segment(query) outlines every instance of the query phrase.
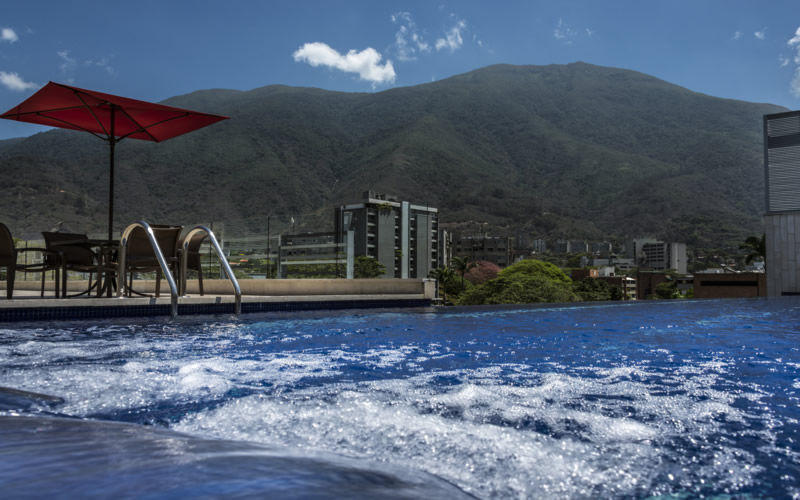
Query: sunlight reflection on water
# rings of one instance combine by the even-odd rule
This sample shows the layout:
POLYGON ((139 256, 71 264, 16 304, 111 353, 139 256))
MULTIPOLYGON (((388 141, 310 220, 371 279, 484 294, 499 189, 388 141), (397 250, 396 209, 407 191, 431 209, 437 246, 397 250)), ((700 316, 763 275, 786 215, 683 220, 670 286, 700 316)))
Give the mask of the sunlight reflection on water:
POLYGON ((800 355, 796 339, 800 329, 800 299, 602 304, 578 307, 472 308, 420 312, 244 317, 240 320, 183 320, 173 323, 75 324, 47 327, 0 327, 0 371, 3 385, 60 396, 67 401, 56 411, 65 415, 159 425, 194 435, 339 454, 431 472, 480 497, 618 497, 681 494, 753 494, 780 497, 798 495, 800 355))

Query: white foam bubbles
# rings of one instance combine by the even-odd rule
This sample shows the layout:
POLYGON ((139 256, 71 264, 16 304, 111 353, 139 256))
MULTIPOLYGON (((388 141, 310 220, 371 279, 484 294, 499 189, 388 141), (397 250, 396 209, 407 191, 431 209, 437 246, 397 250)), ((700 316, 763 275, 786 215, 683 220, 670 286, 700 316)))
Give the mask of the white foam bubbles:
POLYGON ((664 494, 698 487, 702 481, 722 481, 734 489, 750 483, 758 471, 749 452, 730 446, 720 448, 716 438, 725 422, 745 418, 726 397, 699 400, 689 392, 651 396, 647 384, 626 379, 641 370, 630 368, 606 371, 604 376, 584 377, 553 372, 535 373, 530 366, 517 365, 419 375, 410 378, 348 384, 334 383, 279 394, 251 396, 184 418, 175 428, 185 432, 331 452, 416 467, 439 475, 480 496, 547 497, 638 496, 644 494, 664 494), (674 444, 687 438, 699 448, 693 463, 683 463, 682 453, 674 444), (508 385, 501 378, 511 368, 529 375, 527 385, 508 385), (675 461, 670 471, 675 481, 663 480, 664 462, 675 461), (433 380, 445 377, 462 382, 445 387, 437 386, 433 380))

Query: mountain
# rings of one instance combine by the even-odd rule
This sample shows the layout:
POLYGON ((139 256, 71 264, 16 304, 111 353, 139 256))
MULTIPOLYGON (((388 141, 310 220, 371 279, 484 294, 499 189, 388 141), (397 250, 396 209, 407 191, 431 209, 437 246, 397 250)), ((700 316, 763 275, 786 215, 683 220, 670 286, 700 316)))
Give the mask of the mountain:
MULTIPOLYGON (((778 106, 722 99, 700 94, 641 73, 620 69, 576 63, 545 66, 492 66, 436 82, 375 93, 346 93, 273 85, 248 91, 204 90, 166 100, 166 104, 226 115, 231 119, 160 144, 124 140, 117 147, 116 227, 138 219, 162 223, 224 222, 230 231, 264 234, 268 214, 273 225, 295 219, 299 229, 331 230, 332 207, 359 199, 368 188, 441 209, 441 219, 455 229, 556 238, 620 239, 648 234, 707 249, 736 245, 748 235, 760 233, 764 194, 762 115, 785 110, 778 106)), ((57 130, 0 143, 0 180, 6 193, 0 200, 0 218, 17 232, 37 232, 63 220, 68 227, 97 232, 104 228, 108 179, 107 144, 87 134, 57 130)))

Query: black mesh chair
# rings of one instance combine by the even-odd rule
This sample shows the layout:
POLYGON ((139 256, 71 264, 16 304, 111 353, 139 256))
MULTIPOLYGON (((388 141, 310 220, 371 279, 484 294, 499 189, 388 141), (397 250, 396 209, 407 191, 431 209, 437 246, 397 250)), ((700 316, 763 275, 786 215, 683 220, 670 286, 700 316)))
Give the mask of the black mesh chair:
MULTIPOLYGON (((132 289, 133 273, 156 272, 156 278, 155 297, 160 296, 160 283, 162 275, 162 271, 144 228, 136 227, 131 233, 127 243, 125 262, 125 272, 128 276, 128 286, 126 287, 128 296, 134 293, 138 295, 147 296, 132 289)), ((156 225, 150 224, 159 247, 173 276, 177 278, 179 265, 178 252, 178 242, 183 226, 156 225)))
MULTIPOLYGON (((203 282, 202 265, 200 255, 200 247, 207 237, 206 232, 202 232, 198 233, 195 233, 188 242, 188 246, 186 248, 186 269, 184 269, 184 273, 189 270, 197 271, 198 276, 199 293, 202 297, 204 295, 203 282)), ((182 238, 179 248, 179 253, 183 251, 186 240, 182 238)))
MULTIPOLYGON (((8 301, 13 298, 14 285, 17 271, 32 272, 38 272, 42 273, 42 279, 44 283, 44 276, 47 271, 56 270, 56 288, 55 293, 58 298, 59 294, 60 267, 58 264, 58 254, 50 252, 46 249, 42 248, 16 248, 10 231, 6 225, 0 222, 0 268, 4 267, 6 270, 6 294, 8 301), (18 255, 24 252, 40 252, 43 256, 42 261, 37 263, 29 264, 18 264, 18 255)), ((42 297, 44 294, 44 288, 42 288, 42 297)))
MULTIPOLYGON (((115 267, 105 264, 99 254, 92 250, 93 247, 86 234, 53 232, 42 232, 46 247, 50 253, 46 258, 47 265, 60 267, 62 271, 62 296, 67 297, 67 284, 69 271, 89 274, 88 286, 86 290, 70 296, 78 296, 87 294, 99 284, 101 273, 114 273, 115 267), (93 275, 97 278, 93 284, 92 280, 93 275)), ((44 290, 44 278, 42 284, 42 293, 44 290)))

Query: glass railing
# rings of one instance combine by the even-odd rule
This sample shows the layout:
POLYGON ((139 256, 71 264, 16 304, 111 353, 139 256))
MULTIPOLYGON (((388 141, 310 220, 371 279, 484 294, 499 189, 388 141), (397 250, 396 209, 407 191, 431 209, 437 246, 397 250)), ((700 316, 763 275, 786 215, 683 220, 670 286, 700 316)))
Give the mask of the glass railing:
MULTIPOLYGON (((318 221, 299 216, 271 216, 268 227, 256 231, 247 228, 246 223, 214 222, 200 221, 183 225, 186 231, 198 225, 205 225, 213 231, 237 279, 318 278, 346 278, 346 244, 338 242, 332 227, 311 225, 318 221)), ((203 279, 225 279, 225 274, 210 244, 206 240, 200 250, 203 279)), ((36 252, 20 252, 19 263, 30 264, 41 262, 42 256, 36 252)), ((42 238, 16 241, 17 248, 45 247, 42 238)), ((41 281, 41 273, 18 272, 16 281, 41 281)), ((135 279, 151 279, 155 277, 155 273, 136 274, 135 279)), ((87 234, 90 239, 105 239, 106 235, 100 232, 87 234)), ((46 280, 54 279, 54 271, 47 273, 46 280)), ((5 280, 5 268, 0 270, 0 280, 5 280)), ((70 228, 69 232, 80 232, 79 228, 70 228)), ((197 275, 189 270, 189 280, 197 275)), ((163 221, 146 221, 151 224, 163 221)), ((74 273, 76 279, 81 273, 74 273)), ((347 238, 338 238, 341 242, 347 238)))

